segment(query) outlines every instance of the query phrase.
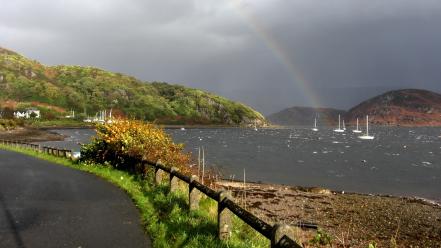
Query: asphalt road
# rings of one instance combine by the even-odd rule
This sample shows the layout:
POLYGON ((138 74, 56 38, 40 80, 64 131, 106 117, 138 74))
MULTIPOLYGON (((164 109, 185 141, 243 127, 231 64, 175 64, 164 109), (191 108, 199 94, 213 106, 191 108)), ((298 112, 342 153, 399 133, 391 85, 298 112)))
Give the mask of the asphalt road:
POLYGON ((150 241, 144 233, 140 223, 140 215, 132 202, 124 192, 115 186, 93 175, 13 152, 0 150, 0 247, 85 247, 150 247, 150 241))

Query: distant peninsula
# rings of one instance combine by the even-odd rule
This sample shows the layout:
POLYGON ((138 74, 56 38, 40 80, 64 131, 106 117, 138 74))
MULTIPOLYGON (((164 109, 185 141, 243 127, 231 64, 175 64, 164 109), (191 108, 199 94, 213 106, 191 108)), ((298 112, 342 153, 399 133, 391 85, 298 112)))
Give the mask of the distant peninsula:
POLYGON ((409 126, 441 126, 441 95, 437 93, 425 90, 417 89, 404 89, 402 90, 390 91, 365 101, 352 108, 346 113, 345 118, 351 123, 355 123, 356 118, 364 118, 367 114, 371 123, 378 125, 409 126))
POLYGON ((266 117, 272 124, 284 126, 313 126, 315 117, 319 122, 319 126, 326 125, 334 125, 338 120, 338 116, 339 114, 343 116, 346 112, 345 110, 341 110, 329 108, 323 108, 301 107, 291 107, 270 115, 266 117))
POLYGON ((130 76, 119 73, 115 73, 92 67, 72 66, 61 65, 57 66, 46 66, 34 60, 29 59, 15 52, 0 47, 0 110, 6 109, 10 111, 38 108, 43 119, 57 119, 64 118, 74 112, 77 119, 95 116, 103 110, 111 111, 116 115, 150 121, 160 124, 195 125, 260 126, 265 125, 266 121, 263 115, 248 106, 202 90, 160 82, 145 82, 130 76))
POLYGON ((425 90, 417 89, 402 89, 387 92, 362 102, 347 111, 327 108, 292 107, 270 115, 266 118, 273 124, 286 126, 295 125, 305 125, 312 126, 315 117, 321 125, 330 125, 338 122, 338 115, 340 114, 347 124, 355 124, 358 117, 361 121, 367 114, 371 123, 377 125, 400 126, 441 126, 441 95, 437 93, 425 90))

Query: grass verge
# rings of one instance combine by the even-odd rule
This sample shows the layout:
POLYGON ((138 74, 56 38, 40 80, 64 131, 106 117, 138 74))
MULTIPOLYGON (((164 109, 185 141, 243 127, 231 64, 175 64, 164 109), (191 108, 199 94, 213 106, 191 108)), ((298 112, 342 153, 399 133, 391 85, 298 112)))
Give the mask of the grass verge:
POLYGON ((38 152, 24 148, 7 146, 0 144, 0 149, 13 151, 21 153, 75 169, 94 174, 110 182, 124 190, 131 198, 139 210, 145 232, 151 237, 153 246, 158 248, 167 247, 227 247, 241 248, 250 247, 269 247, 269 241, 253 229, 234 216, 233 221, 233 230, 232 237, 229 241, 223 242, 218 240, 216 236, 217 230, 217 203, 209 198, 202 199, 200 203, 200 209, 197 211, 188 212, 188 202, 185 187, 180 191, 170 195, 168 185, 155 186, 151 183, 153 180, 153 176, 150 172, 145 179, 138 176, 132 175, 126 172, 117 170, 109 166, 93 164, 76 163, 64 158, 60 158, 38 152))

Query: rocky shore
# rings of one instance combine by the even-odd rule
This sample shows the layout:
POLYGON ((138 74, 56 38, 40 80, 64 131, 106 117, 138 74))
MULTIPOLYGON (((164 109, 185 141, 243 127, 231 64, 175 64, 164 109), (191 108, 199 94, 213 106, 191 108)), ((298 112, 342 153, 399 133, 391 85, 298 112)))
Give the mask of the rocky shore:
MULTIPOLYGON (((441 247, 441 207, 439 203, 416 198, 370 195, 336 192, 321 188, 309 188, 288 186, 282 185, 247 183, 245 189, 245 195, 243 184, 238 182, 220 181, 218 185, 232 191, 237 201, 257 216, 272 224, 277 223, 284 223, 294 225, 300 222, 316 223, 321 232, 331 237, 332 247, 361 247, 365 248, 375 243, 377 247, 441 247)), ((295 235, 305 247, 316 247, 309 242, 316 236, 316 231, 296 229, 295 235)))
POLYGON ((9 140, 18 140, 30 142, 49 141, 59 141, 64 140, 65 136, 46 130, 41 129, 25 128, 21 127, 13 130, 4 131, 0 131, 0 139, 9 140))

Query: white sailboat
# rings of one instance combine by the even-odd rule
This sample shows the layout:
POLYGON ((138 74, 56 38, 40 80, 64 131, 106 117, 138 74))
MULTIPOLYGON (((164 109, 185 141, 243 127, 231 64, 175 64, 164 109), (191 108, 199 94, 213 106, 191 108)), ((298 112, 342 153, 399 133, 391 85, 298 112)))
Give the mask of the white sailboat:
POLYGON ((343 122, 343 130, 346 131, 345 123, 344 118, 342 124, 343 122))
POLYGON ((311 130, 315 132, 319 131, 318 130, 317 125, 317 121, 315 117, 314 122, 314 126, 311 130))
POLYGON ((254 125, 254 131, 258 131, 257 126, 257 122, 255 120, 254 125))
POLYGON ((357 122, 356 129, 351 131, 354 133, 360 133, 363 131, 359 130, 359 120, 357 117, 357 121, 356 124, 357 122))
POLYGON ((367 114, 366 119, 366 134, 362 136, 359 136, 360 139, 369 140, 373 140, 374 138, 374 136, 370 136, 369 133, 369 119, 367 114))
POLYGON ((340 114, 338 117, 339 121, 338 125, 338 129, 334 129, 334 132, 343 132, 346 130, 341 129, 340 124, 341 120, 340 122, 340 114))

